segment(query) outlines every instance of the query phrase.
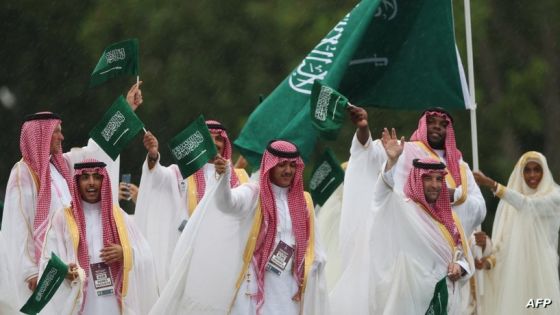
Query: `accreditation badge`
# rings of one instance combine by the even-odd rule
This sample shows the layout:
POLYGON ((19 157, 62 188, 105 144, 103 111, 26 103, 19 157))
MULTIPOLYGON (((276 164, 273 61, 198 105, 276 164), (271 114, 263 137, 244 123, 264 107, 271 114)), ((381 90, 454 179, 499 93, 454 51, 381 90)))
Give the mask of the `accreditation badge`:
POLYGON ((294 248, 281 241, 280 240, 276 247, 273 252, 273 253, 268 262, 266 268, 267 271, 271 271, 276 274, 279 275, 284 271, 294 252, 294 248))
POLYGON ((110 295, 114 295, 114 288, 112 279, 111 275, 111 271, 108 265, 102 261, 98 263, 94 263, 90 265, 93 282, 96 292, 98 296, 110 295))

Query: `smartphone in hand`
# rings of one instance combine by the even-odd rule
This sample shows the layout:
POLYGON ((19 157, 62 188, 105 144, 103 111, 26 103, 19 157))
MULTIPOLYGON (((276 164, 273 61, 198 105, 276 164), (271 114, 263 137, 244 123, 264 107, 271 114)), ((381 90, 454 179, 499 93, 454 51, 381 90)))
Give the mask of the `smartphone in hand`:
POLYGON ((131 174, 129 173, 125 174, 122 174, 121 178, 121 182, 125 183, 124 187, 121 188, 121 189, 126 197, 126 200, 131 200, 131 196, 132 197, 129 190, 129 185, 131 182, 131 174))

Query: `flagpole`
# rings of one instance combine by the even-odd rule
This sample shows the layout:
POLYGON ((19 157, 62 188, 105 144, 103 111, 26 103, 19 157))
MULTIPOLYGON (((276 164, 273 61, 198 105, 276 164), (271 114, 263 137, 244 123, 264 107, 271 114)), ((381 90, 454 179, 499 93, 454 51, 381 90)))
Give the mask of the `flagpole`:
POLYGON ((471 19, 470 0, 464 0, 465 18, 467 53, 468 75, 470 117, 471 119, 471 137, 472 143, 473 165, 473 170, 477 171, 479 170, 478 149, 477 130, 476 111, 477 105, 475 99, 474 64, 473 63, 472 34, 471 23, 471 19))
MULTIPOLYGON (((470 110, 471 126, 472 153, 473 155, 473 170, 479 171, 478 148, 477 130, 476 111, 477 106, 476 101, 474 75, 473 46, 472 45, 472 34, 471 17, 470 0, 464 0, 466 37, 467 51, 467 55, 468 77, 470 110)), ((484 296, 484 286, 482 274, 479 272, 476 276, 476 308, 477 314, 481 314, 481 310, 480 299, 483 294, 484 296)), ((478 246, 473 247, 475 257, 482 258, 483 254, 482 248, 478 246)), ((481 226, 479 225, 476 229, 477 231, 481 231, 481 226)))

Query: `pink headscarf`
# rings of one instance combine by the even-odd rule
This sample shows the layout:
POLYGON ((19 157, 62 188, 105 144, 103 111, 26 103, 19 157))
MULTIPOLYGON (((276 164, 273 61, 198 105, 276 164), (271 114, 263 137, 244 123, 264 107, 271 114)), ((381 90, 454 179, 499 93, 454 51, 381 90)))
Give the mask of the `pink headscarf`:
MULTIPOLYGON (((78 257, 78 261, 80 265, 89 276, 90 264, 88 252, 88 246, 86 234, 86 229, 85 216, 83 211, 82 202, 79 185, 79 179, 82 174, 88 172, 92 172, 97 173, 103 176, 101 188, 101 211, 103 238, 103 244, 105 248, 113 244, 117 244, 121 245, 121 243, 113 213, 112 195, 110 178, 105 167, 105 163, 92 159, 86 159, 79 163, 74 164, 75 171, 74 175, 75 181, 73 187, 73 201, 72 210, 79 232, 78 257)), ((120 302, 121 297, 122 290, 123 268, 122 261, 109 264, 117 298, 120 302)), ((87 289, 84 293, 84 302, 86 297, 87 289)))
MULTIPOLYGON (((219 134, 224 140, 223 159, 230 160, 232 156, 232 147, 230 139, 228 137, 226 130, 220 122, 213 120, 206 120, 206 124, 211 134, 219 134)), ((204 195, 206 189, 206 185, 203 168, 194 173, 195 178, 195 182, 197 186, 197 200, 199 203, 204 195)), ((235 172, 232 172, 230 182, 231 188, 239 186, 239 180, 235 172)))
POLYGON ((51 176, 49 164, 51 162, 67 181, 68 187, 71 192, 70 185, 71 181, 68 167, 60 150, 51 156, 50 152, 50 148, 52 136, 55 129, 61 122, 60 116, 50 112, 41 112, 27 116, 21 130, 20 141, 20 150, 22 154, 23 161, 27 164, 38 178, 39 183, 33 230, 36 262, 40 256, 46 231, 51 202, 51 176))
POLYGON ((289 142, 280 140, 275 140, 270 142, 263 155, 261 163, 260 188, 260 198, 263 220, 257 241, 253 259, 256 269, 258 286, 257 299, 257 309, 259 313, 264 301, 264 282, 266 265, 274 247, 277 227, 277 218, 275 197, 271 186, 270 175, 270 170, 283 161, 296 162, 296 169, 294 178, 288 192, 288 203, 292 224, 292 229, 296 241, 293 273, 299 288, 303 285, 304 273, 304 265, 305 254, 309 240, 310 229, 309 224, 309 213, 304 196, 303 175, 304 164, 295 145, 289 142))
POLYGON ((419 141, 428 147, 431 147, 428 142, 427 127, 427 116, 436 116, 445 118, 448 123, 446 130, 445 145, 445 151, 447 164, 447 168, 451 174, 457 186, 461 185, 461 179, 459 162, 462 157, 461 153, 457 148, 456 144, 452 118, 444 109, 434 108, 425 111, 419 121, 418 128, 412 135, 410 139, 412 141, 419 141))
POLYGON ((404 192, 407 197, 423 206, 433 218, 443 224, 452 236, 456 244, 461 244, 460 234, 453 219, 450 201, 449 192, 446 185, 443 184, 440 194, 435 204, 431 205, 428 203, 425 197, 422 177, 427 174, 439 173, 443 176, 447 174, 445 170, 445 165, 437 160, 430 158, 423 159, 415 159, 413 162, 413 167, 410 172, 404 188, 404 192))

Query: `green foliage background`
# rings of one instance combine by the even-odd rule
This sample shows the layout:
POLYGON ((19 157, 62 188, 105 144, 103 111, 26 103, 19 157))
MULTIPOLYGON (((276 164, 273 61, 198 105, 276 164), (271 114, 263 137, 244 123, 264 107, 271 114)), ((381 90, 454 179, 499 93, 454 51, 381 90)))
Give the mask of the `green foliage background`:
MULTIPOLYGON (((86 89, 90 73, 104 48, 110 43, 132 37, 140 39, 140 72, 144 103, 136 112, 159 139, 164 164, 171 161, 164 143, 200 114, 222 121, 229 129, 230 137, 235 138, 250 113, 258 103, 258 95, 270 93, 337 21, 355 5, 356 1, 293 0, 163 1, 148 0, 18 1, 0 1, 0 43, 0 88, 6 87, 17 97, 17 103, 13 108, 0 107, 1 141, 0 187, 3 195, 11 166, 19 159, 19 132, 23 116, 41 110, 49 110, 63 114, 64 150, 86 144, 88 132, 120 92, 124 95, 135 79, 124 78, 91 90, 86 89)), ((560 53, 558 36, 560 29, 560 2, 553 0, 472 0, 472 8, 480 168, 499 181, 505 184, 518 156, 527 150, 537 150, 546 154, 556 179, 560 170, 560 92, 560 53)), ((419 113, 369 109, 372 132, 377 136, 383 126, 396 127, 400 134, 407 136, 415 129, 419 113)), ((133 174, 133 182, 138 183, 145 153, 140 135, 121 156, 121 172, 133 174)), ((454 112, 458 143, 467 162, 472 162, 469 112, 454 112)), ((347 122, 337 142, 318 144, 317 154, 327 145, 334 149, 340 161, 346 160, 353 131, 351 124, 347 122)), ((466 59, 464 34, 463 1, 453 0, 458 45, 465 65, 466 59)), ((484 228, 490 230, 496 200, 487 193, 489 215, 484 228)))

